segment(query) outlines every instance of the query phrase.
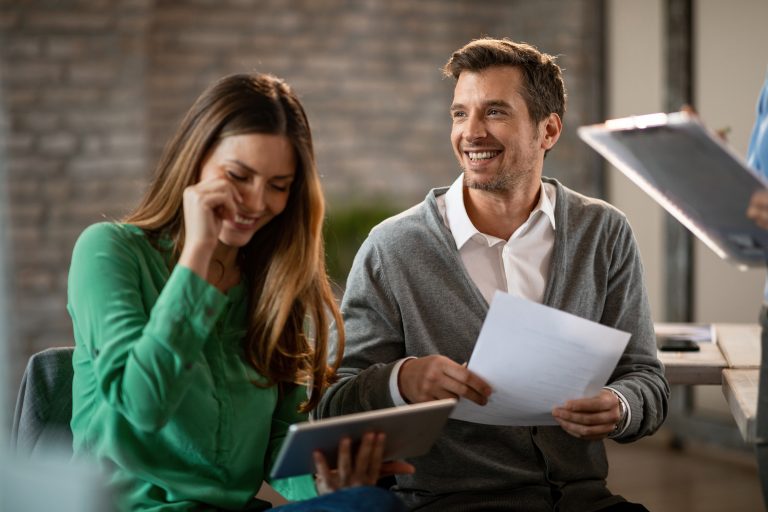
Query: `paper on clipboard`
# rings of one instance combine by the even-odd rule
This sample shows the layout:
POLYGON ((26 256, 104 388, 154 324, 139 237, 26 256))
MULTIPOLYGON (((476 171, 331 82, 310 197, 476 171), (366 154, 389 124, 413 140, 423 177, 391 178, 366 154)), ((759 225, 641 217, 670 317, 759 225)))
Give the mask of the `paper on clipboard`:
POLYGON ((752 192, 768 187, 768 183, 715 135, 705 128, 696 117, 683 112, 668 114, 654 114, 610 120, 602 124, 579 127, 578 132, 580 137, 648 194, 719 256, 743 267, 764 265, 768 251, 768 232, 757 227, 745 214, 752 192))

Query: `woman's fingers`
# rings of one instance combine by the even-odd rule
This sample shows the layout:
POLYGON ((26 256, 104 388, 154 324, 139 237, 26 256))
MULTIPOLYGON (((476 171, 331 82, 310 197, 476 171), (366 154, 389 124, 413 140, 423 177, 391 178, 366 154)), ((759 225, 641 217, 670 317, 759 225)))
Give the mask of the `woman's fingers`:
POLYGON ((225 218, 234 218, 234 215, 237 211, 237 205, 242 202, 242 198, 236 187, 224 179, 218 179, 199 183, 189 188, 196 194, 198 203, 213 211, 223 207, 228 215, 225 218))
POLYGON ((375 485, 382 473, 382 469, 386 467, 386 474, 411 473, 415 470, 412 465, 401 461, 388 463, 383 463, 384 453, 386 445, 386 435, 382 433, 365 433, 353 458, 352 447, 352 442, 350 438, 343 438, 339 444, 338 451, 337 466, 335 470, 330 470, 323 454, 318 451, 312 452, 316 469, 316 484, 318 493, 322 494, 343 488, 370 485, 375 485))
POLYGON ((193 246, 212 247, 216 245, 224 220, 233 220, 238 210, 238 202, 241 196, 234 185, 223 179, 201 182, 184 190, 184 214, 186 237, 186 242, 193 246))
POLYGON ((313 451, 313 458, 316 470, 316 480, 315 484, 319 495, 322 495, 334 491, 336 486, 334 486, 332 473, 323 454, 319 451, 313 451))
POLYGON ((374 485, 380 476, 381 467, 383 460, 384 451, 386 444, 386 435, 383 433, 379 433, 374 436, 374 443, 370 458, 367 464, 368 471, 367 472, 367 480, 366 485, 374 485))
POLYGON ((386 435, 382 433, 366 433, 362 439, 355 458, 354 478, 349 485, 374 485, 379 478, 382 463, 386 444, 386 435))
POLYGON ((366 433, 363 436, 355 457, 354 480, 354 484, 360 485, 365 483, 369 470, 369 465, 371 462, 371 455, 373 451, 376 436, 372 433, 366 433))
POLYGON ((338 458, 338 477, 339 487, 348 487, 352 471, 351 439, 344 437, 339 445, 338 458))

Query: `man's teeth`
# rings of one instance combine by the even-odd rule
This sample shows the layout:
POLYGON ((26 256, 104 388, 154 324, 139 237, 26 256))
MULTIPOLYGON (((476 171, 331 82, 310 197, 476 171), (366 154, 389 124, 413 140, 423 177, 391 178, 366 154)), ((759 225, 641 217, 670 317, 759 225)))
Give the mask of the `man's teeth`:
POLYGON ((235 222, 240 224, 244 224, 248 225, 253 223, 254 219, 241 216, 237 214, 235 216, 235 222))
POLYGON ((469 157, 472 161, 490 159, 498 155, 499 151, 485 151, 481 152, 468 152, 469 157))

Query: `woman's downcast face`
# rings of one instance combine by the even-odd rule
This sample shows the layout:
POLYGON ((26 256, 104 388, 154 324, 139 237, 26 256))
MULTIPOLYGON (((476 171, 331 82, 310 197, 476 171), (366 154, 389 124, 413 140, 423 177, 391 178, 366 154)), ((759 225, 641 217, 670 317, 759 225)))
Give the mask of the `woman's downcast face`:
POLYGON ((296 158, 292 144, 285 135, 278 135, 253 133, 229 136, 219 141, 203 162, 200 177, 200 182, 215 179, 226 179, 234 185, 243 199, 234 218, 224 220, 219 237, 219 242, 232 247, 244 247, 255 233, 285 209, 296 170, 296 158))

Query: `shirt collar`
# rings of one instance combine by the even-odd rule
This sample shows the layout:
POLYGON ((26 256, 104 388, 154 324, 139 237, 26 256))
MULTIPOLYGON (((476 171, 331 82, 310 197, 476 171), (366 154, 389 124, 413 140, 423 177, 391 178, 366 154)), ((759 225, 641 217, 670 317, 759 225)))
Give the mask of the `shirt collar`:
POLYGON ((553 230, 556 228, 555 211, 553 200, 556 196, 556 188, 551 185, 548 186, 542 181, 540 191, 539 200, 531 215, 532 216, 535 212, 540 211, 547 216, 553 230))
MULTIPOLYGON (((463 173, 453 183, 445 194, 445 206, 448 225, 459 250, 476 234, 480 234, 487 238, 488 237, 478 231, 468 216, 463 199, 463 173)), ((546 215, 553 229, 555 229, 555 215, 553 202, 550 193, 554 195, 556 191, 554 186, 547 188, 542 181, 538 202, 529 217, 529 219, 539 212, 546 215)))
POLYGON ((453 183, 445 195, 445 200, 446 216, 449 228, 455 240, 457 248, 460 250, 469 239, 479 232, 472 223, 467 214, 463 198, 463 174, 461 174, 453 183))

